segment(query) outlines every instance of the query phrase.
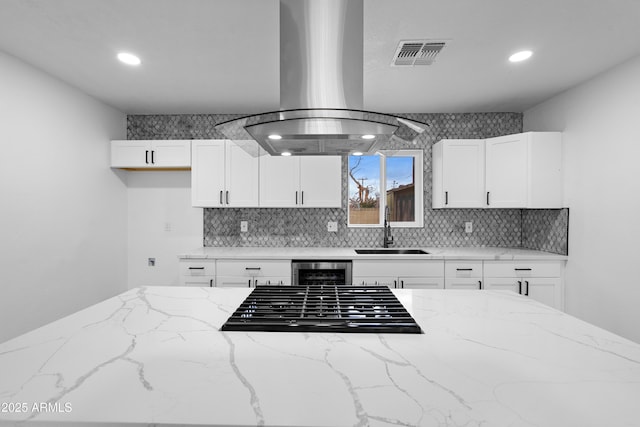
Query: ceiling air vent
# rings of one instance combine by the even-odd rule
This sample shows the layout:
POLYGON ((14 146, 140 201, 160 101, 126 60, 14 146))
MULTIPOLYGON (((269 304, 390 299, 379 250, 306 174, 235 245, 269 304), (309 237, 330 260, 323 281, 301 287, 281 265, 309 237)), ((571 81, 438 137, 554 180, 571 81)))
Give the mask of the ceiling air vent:
POLYGON ((393 66, 405 66, 426 65, 430 65, 434 62, 436 57, 445 46, 445 41, 439 40, 413 40, 409 41, 400 41, 391 64, 393 66))

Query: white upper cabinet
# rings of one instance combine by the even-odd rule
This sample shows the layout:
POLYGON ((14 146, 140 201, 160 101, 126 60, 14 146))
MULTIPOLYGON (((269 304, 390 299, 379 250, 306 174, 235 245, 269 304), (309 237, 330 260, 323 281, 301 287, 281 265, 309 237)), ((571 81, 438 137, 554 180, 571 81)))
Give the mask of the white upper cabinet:
POLYGON ((111 142, 111 167, 126 169, 188 169, 191 165, 191 140, 115 140, 111 142))
POLYGON ((487 203, 488 207, 503 208, 562 208, 562 199, 561 134, 557 132, 529 132, 521 134, 486 139, 486 181, 487 203))
POLYGON ((258 207, 258 175, 259 165, 258 158, 251 155, 233 141, 223 140, 194 140, 192 144, 192 206, 197 207, 258 207))
POLYGON ((304 156, 300 158, 300 184, 301 198, 300 202, 302 207, 332 207, 341 208, 342 184, 341 156, 304 156))
POLYGON ((480 208, 485 207, 485 190, 484 186, 485 168, 485 143, 484 139, 474 140, 466 140, 454 139, 452 140, 443 140, 433 146, 433 208, 480 208))
POLYGON ((265 155, 260 157, 260 207, 341 207, 341 183, 342 173, 340 156, 312 156, 286 157, 265 155))
POLYGON ((264 155, 260 157, 260 176, 259 180, 260 186, 260 207, 293 207, 297 206, 297 197, 299 197, 299 158, 295 157, 289 157, 264 155))
POLYGON ((528 132, 480 140, 442 140, 433 146, 433 208, 562 208, 561 132, 528 132))

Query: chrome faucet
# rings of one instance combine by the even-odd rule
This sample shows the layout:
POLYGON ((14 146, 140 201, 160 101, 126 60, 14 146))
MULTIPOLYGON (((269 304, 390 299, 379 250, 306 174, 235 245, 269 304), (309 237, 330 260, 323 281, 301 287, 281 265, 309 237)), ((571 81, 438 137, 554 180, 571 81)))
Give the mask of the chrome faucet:
POLYGON ((391 234, 391 228, 389 218, 389 207, 387 206, 385 207, 384 228, 384 234, 383 247, 388 249, 389 245, 394 245, 393 237, 391 234))

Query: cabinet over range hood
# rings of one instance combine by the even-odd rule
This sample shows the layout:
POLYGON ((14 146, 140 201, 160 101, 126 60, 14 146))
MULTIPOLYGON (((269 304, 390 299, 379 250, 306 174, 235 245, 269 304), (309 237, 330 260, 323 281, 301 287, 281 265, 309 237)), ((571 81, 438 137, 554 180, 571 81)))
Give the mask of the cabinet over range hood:
POLYGON ((215 128, 230 140, 254 140, 271 155, 333 155, 375 152, 381 144, 391 140, 410 142, 426 129, 427 124, 392 115, 363 110, 363 0, 280 0, 280 110, 248 116, 218 124, 215 128))

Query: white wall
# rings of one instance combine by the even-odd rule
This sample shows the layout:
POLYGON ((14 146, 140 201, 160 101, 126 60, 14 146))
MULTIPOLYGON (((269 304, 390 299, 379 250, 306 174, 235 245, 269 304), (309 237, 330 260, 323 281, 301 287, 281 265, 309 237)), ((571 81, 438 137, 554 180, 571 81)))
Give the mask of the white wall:
POLYGON ((171 171, 167 172, 155 171, 145 171, 137 172, 131 171, 127 173, 128 201, 128 281, 129 287, 148 285, 179 285, 177 255, 203 246, 203 209, 191 207, 191 180, 189 171, 171 171), (156 258, 155 267, 148 266, 148 258, 156 258))
POLYGON ((120 177, 109 169, 109 139, 123 138, 126 128, 126 118, 124 114, 101 103, 58 80, 0 51, 0 342, 112 296, 126 289, 126 188, 120 177))
POLYGON ((569 258, 566 274, 566 310, 571 314, 640 343, 640 340, 640 191, 640 56, 529 110, 524 113, 524 131, 549 130, 564 131, 565 200, 570 210, 569 233, 569 258))

